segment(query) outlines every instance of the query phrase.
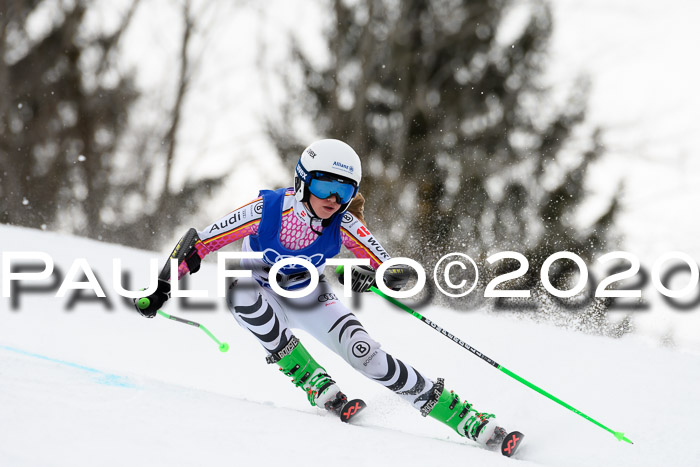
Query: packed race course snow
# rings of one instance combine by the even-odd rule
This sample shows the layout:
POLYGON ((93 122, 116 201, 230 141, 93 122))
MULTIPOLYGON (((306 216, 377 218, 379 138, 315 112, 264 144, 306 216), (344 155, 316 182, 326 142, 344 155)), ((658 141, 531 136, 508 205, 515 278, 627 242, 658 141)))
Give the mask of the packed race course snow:
POLYGON ((164 255, 28 229, 0 226, 3 244, 16 246, 10 251, 44 251, 52 257, 59 271, 38 285, 49 285, 45 291, 19 291, 18 304, 6 297, 0 300, 0 466, 108 465, 307 465, 319 463, 337 466, 377 465, 390 466, 462 465, 485 466, 698 466, 700 446, 694 439, 694 422, 700 419, 700 357, 692 353, 663 348, 636 335, 615 339, 591 336, 507 316, 479 311, 454 311, 427 305, 420 312, 501 364, 634 441, 634 445, 618 442, 612 435, 494 369, 402 311, 370 293, 363 296, 356 316, 384 349, 432 378, 444 377, 448 387, 483 411, 493 412, 507 429, 523 431, 527 439, 520 453, 512 460, 479 448, 432 419, 426 419, 384 387, 364 378, 302 331, 296 334, 351 398, 364 398, 369 408, 349 426, 309 405, 304 394, 272 365, 265 365, 263 349, 235 322, 216 293, 216 266, 207 262, 190 281, 190 287, 210 290, 212 311, 184 311, 175 299, 164 307, 167 312, 203 323, 231 349, 224 353, 199 329, 158 317, 148 321, 129 308, 112 288, 112 258, 120 258, 134 289, 147 285, 149 260, 164 255), (86 258, 107 294, 110 308, 86 290, 57 299, 55 292, 75 258, 86 258))

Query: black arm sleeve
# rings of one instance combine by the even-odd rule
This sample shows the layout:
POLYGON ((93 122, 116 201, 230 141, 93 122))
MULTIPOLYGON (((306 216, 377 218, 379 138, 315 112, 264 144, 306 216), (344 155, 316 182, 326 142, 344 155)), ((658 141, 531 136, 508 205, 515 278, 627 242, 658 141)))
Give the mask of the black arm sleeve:
POLYGON ((183 236, 176 245, 159 275, 159 279, 170 281, 170 259, 177 259, 178 266, 184 261, 187 265, 191 275, 199 270, 201 263, 201 259, 195 246, 197 242, 201 241, 195 228, 190 228, 183 236))

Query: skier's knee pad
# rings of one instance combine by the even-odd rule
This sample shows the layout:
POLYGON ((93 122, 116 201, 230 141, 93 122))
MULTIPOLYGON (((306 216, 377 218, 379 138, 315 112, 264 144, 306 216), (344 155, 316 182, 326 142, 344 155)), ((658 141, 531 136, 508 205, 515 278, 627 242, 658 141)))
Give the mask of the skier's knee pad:
POLYGON ((346 345, 346 360, 357 370, 364 374, 372 376, 377 372, 378 362, 384 352, 380 349, 381 345, 364 332, 359 332, 349 339, 346 345))

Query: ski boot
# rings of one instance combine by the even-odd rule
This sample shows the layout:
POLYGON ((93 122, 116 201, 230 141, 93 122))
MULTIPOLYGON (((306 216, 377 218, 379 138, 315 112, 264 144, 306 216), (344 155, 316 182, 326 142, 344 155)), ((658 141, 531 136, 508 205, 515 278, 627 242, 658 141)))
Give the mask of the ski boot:
POLYGON ((477 412, 468 401, 461 401, 458 395, 451 391, 444 390, 444 379, 439 378, 435 384, 430 398, 421 409, 421 415, 430 416, 454 429, 461 436, 466 437, 491 450, 498 450, 507 435, 506 430, 498 426, 493 414, 477 412))
POLYGON ((320 407, 340 417, 342 421, 347 422, 366 406, 359 398, 348 402, 347 396, 343 393, 335 382, 313 358, 296 337, 292 337, 289 343, 280 351, 267 357, 267 363, 276 363, 285 375, 292 377, 292 383, 306 392, 308 400, 311 405, 320 407))

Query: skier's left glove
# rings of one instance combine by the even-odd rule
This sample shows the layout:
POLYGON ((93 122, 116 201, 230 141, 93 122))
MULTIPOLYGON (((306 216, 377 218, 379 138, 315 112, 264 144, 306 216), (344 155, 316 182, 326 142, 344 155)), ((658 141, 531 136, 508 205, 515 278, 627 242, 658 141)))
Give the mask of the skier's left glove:
MULTIPOLYGON (((376 286, 376 272, 370 266, 352 266, 352 291, 360 293, 368 291, 370 287, 376 286)), ((392 290, 397 291, 404 287, 410 278, 410 274, 407 268, 400 266, 388 268, 383 276, 386 286, 392 290)), ((344 274, 339 274, 339 283, 344 284, 344 274)))
POLYGON ((170 293, 171 287, 169 282, 161 279, 159 279, 157 289, 152 295, 138 299, 134 299, 134 304, 138 312, 143 316, 149 318, 154 318, 157 312, 170 297, 170 293))
MULTIPOLYGON (((369 288, 376 285, 375 276, 375 270, 368 266, 361 265, 357 266, 352 266, 352 277, 351 288, 353 292, 362 293, 368 291, 369 288)), ((340 283, 344 285, 344 274, 340 274, 338 277, 340 283)))

